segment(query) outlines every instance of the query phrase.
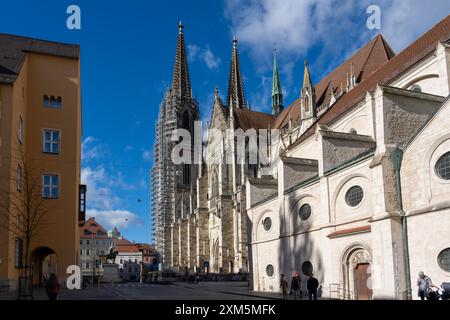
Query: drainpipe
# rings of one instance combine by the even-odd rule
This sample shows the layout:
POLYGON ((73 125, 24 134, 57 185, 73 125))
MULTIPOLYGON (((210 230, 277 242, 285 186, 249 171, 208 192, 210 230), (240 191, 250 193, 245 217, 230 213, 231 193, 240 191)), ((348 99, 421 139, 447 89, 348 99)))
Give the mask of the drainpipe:
POLYGON ((407 220, 406 213, 403 208, 403 204, 401 182, 401 178, 400 174, 403 157, 403 150, 396 148, 391 155, 391 159, 395 173, 396 183, 397 207, 401 217, 402 229, 403 254, 404 258, 404 270, 406 278, 406 294, 407 292, 406 300, 412 300, 411 275, 409 259, 409 244, 408 237, 407 220))

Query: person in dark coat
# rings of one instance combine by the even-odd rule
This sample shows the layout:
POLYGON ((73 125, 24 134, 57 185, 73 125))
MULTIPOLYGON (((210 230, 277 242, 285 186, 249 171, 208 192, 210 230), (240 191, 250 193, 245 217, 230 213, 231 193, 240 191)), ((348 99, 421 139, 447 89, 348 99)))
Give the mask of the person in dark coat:
POLYGON ((315 301, 316 299, 317 301, 317 291, 319 287, 319 281, 315 278, 313 274, 311 273, 307 282, 307 288, 309 295, 309 300, 312 300, 313 296, 315 301))
POLYGON ((48 280, 47 279, 46 290, 47 294, 49 298, 49 300, 57 300, 58 295, 60 290, 60 285, 56 275, 55 274, 51 274, 48 280))
POLYGON ((280 288, 282 292, 282 294, 283 300, 287 300, 288 288, 288 283, 285 278, 285 275, 283 274, 281 274, 280 284, 280 288))
POLYGON ((294 300, 297 300, 302 298, 301 284, 301 280, 298 272, 295 272, 291 282, 290 292, 291 296, 293 293, 294 297, 294 300))

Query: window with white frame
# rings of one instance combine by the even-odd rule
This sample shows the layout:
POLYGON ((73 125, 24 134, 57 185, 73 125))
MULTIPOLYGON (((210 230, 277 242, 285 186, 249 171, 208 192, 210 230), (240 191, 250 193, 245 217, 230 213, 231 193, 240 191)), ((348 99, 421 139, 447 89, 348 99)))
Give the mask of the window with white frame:
POLYGON ((17 191, 21 192, 22 190, 22 167, 19 165, 18 164, 16 171, 16 181, 17 191))
POLYGON ((60 150, 60 139, 61 137, 60 130, 46 129, 44 129, 43 134, 43 152, 46 153, 55 154, 59 154, 60 150))
POLYGON ((59 175, 44 174, 42 180, 42 196, 45 198, 55 199, 59 198, 59 175))
POLYGON ((24 124, 24 120, 23 120, 22 116, 19 116, 19 121, 18 134, 18 138, 20 143, 23 143, 24 124))

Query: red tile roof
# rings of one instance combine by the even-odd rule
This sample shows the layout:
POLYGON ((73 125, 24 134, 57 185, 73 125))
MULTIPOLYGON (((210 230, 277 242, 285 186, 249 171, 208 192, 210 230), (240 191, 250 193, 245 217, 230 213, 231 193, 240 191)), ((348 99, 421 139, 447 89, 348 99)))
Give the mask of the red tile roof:
POLYGON ((83 224, 85 225, 80 226, 80 238, 90 238, 88 239, 95 238, 108 238, 108 234, 106 230, 97 222, 96 222, 94 218, 90 218, 83 224))
POLYGON ((116 244, 114 251, 117 252, 140 252, 136 246, 135 245, 125 246, 117 246, 116 244))
MULTIPOLYGON (((393 51, 382 36, 378 35, 366 45, 360 49, 351 57, 335 69, 319 82, 315 87, 317 107, 328 106, 331 98, 331 92, 335 93, 340 90, 341 86, 347 86, 347 78, 353 65, 356 78, 358 83, 366 79, 385 63, 395 56, 393 51)), ((287 125, 289 121, 289 113, 291 121, 298 121, 300 118, 300 97, 280 114, 275 121, 274 128, 281 128, 287 125)))
POLYGON ((260 112, 253 111, 245 109, 241 109, 233 108, 234 123, 235 129, 240 128, 245 131, 251 128, 258 130, 259 129, 268 129, 275 119, 273 115, 260 112))
POLYGON ((364 100, 367 92, 375 90, 377 85, 385 85, 387 84, 409 68, 424 58, 435 50, 439 42, 447 42, 450 38, 450 14, 429 31, 422 36, 407 48, 387 62, 353 89, 344 95, 315 122, 290 148, 291 149, 299 145, 308 138, 314 134, 317 124, 323 124, 328 125, 330 124, 356 104, 364 100))
POLYGON ((120 239, 117 239, 115 242, 115 251, 118 252, 139 252, 138 246, 130 241, 124 238, 120 239))

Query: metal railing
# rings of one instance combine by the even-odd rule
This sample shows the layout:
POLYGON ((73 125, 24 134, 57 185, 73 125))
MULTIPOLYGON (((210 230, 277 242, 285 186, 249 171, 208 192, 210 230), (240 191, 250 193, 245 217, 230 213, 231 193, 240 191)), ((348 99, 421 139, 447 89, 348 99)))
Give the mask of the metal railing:
POLYGON ((333 300, 354 300, 353 292, 350 290, 344 288, 339 284, 330 284, 329 287, 329 291, 330 299, 333 300))

